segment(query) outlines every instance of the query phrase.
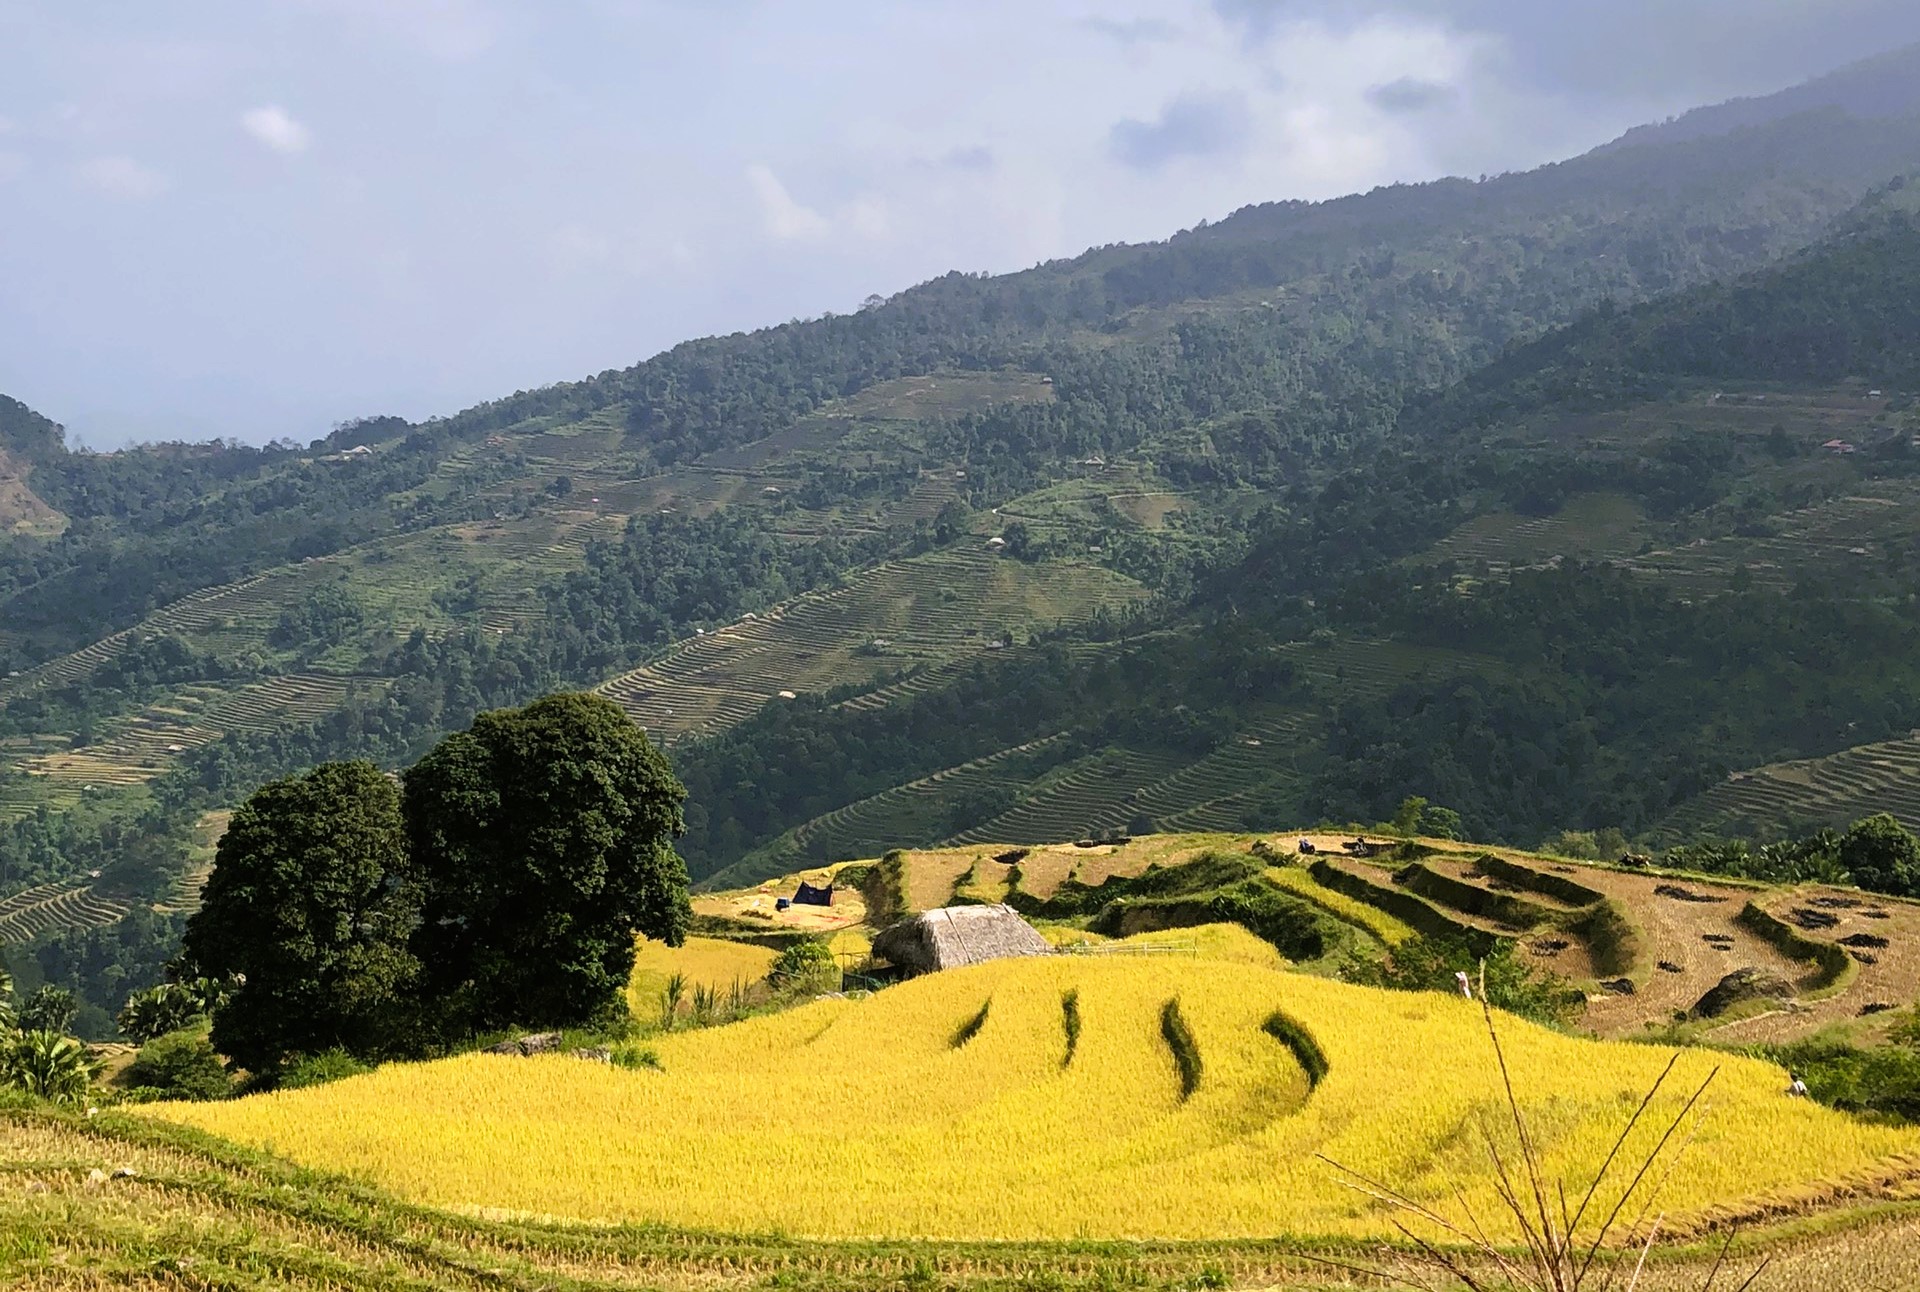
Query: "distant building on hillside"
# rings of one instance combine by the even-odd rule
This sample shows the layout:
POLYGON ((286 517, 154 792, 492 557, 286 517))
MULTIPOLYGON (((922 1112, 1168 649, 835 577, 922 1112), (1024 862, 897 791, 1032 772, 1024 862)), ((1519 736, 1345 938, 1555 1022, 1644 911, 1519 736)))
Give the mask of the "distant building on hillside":
POLYGON ((1824 450, 1838 454, 1851 454, 1857 452, 1856 446, 1851 443, 1835 438, 1826 442, 1821 446, 1824 450))

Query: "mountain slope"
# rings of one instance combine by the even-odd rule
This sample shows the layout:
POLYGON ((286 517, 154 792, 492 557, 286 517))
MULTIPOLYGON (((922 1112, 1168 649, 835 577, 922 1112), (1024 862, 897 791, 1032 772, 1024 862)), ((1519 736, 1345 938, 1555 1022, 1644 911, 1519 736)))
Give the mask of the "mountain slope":
POLYGON ((1920 44, 1865 59, 1784 91, 1694 109, 1670 121, 1633 128, 1608 147, 1617 148, 1697 139, 1762 125, 1806 112, 1832 108, 1862 119, 1902 117, 1920 111, 1920 44))
MULTIPOLYGON (((1920 386, 1920 218, 1899 209, 1880 210, 1877 204, 1839 235, 1776 268, 1734 282, 1711 284, 1627 310, 1602 309, 1578 323, 1515 351, 1452 389, 1427 421, 1486 424, 1534 408, 1660 397, 1682 380, 1763 380, 1829 384, 1849 378, 1912 389, 1920 386)), ((1888 193, 1896 198, 1906 190, 1904 182, 1888 193)))
MULTIPOLYGON (((1408 442, 1396 433, 1406 405, 1607 299, 1637 302, 1776 264, 1843 224, 1864 196, 1920 165, 1920 120, 1862 120, 1827 110, 1707 138, 1612 149, 1524 175, 1391 188, 1330 203, 1261 205, 1155 245, 1105 248, 998 279, 951 274, 857 313, 690 343, 628 369, 526 393, 415 426, 384 417, 347 425, 309 446, 159 445, 103 456, 66 451, 53 424, 6 404, 0 426, 36 497, 68 519, 64 533, 0 537, 0 672, 0 811, 0 883, 7 891, 70 878, 125 839, 158 840, 151 873, 114 898, 156 901, 200 812, 232 804, 265 778, 335 756, 404 762, 477 711, 559 687, 605 686, 667 739, 696 793, 685 848, 699 875, 780 852, 782 836, 854 840, 807 823, 1064 731, 1072 736, 1030 784, 951 777, 909 817, 928 842, 1000 826, 1029 833, 1158 822, 1241 825, 1315 814, 1375 814, 1424 786, 1511 838, 1571 824, 1641 825, 1719 774, 1710 687, 1735 680, 1720 662, 1688 676, 1698 700, 1667 725, 1637 709, 1606 731, 1572 720, 1590 700, 1492 633, 1515 633, 1517 594, 1490 580, 1461 615, 1454 588, 1410 562, 1476 518, 1555 509, 1573 493, 1610 490, 1647 515, 1646 540, 1690 541, 1757 457, 1699 458, 1669 436, 1654 455, 1408 442), (1659 741, 1671 784, 1656 786, 1624 742, 1659 741), (1435 741, 1494 752, 1436 761, 1435 741), (1395 710, 1411 694, 1479 699, 1395 710)), ((1707 618, 1582 585, 1537 620, 1619 610, 1685 626, 1609 650, 1690 649, 1707 618)), ((1826 751, 1749 722, 1718 748, 1750 762, 1826 751)), ((1898 655, 1903 628, 1844 615, 1830 620, 1898 655)), ((70 961, 105 967, 113 953, 92 948, 70 961)))

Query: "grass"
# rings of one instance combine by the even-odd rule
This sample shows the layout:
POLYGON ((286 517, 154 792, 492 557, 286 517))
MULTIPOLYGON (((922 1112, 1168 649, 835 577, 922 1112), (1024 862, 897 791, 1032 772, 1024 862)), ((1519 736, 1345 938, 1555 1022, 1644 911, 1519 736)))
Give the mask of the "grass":
MULTIPOLYGON (((1319 1152, 1422 1198, 1491 1203, 1494 1177, 1458 1129, 1500 1098, 1477 1008, 1447 995, 1404 995, 1199 958, 1161 956, 1005 961, 924 977, 861 1001, 837 1000, 658 1042, 661 1071, 633 1073, 561 1057, 511 1061, 480 1055, 389 1068, 329 1086, 217 1104, 156 1106, 151 1113, 372 1180, 420 1203, 735 1232, 787 1231, 827 1239, 928 1237, 1062 1242, 1090 1236, 1216 1240, 1284 1233, 1354 1238, 1392 1233, 1384 1217, 1354 1202, 1314 1161, 1319 1152), (1312 1093, 1299 1060, 1264 1027, 1281 1010, 1319 1045, 1327 1070, 1312 1093), (1189 1096, 1161 1028, 1167 1000, 1174 999, 1203 1066, 1189 1096), (1076 989, 1082 1025, 1072 1066, 1063 1070, 1062 993, 1076 989), (963 1050, 952 1049, 953 1028, 991 996, 993 1011, 963 1050)), ((1673 1088, 1690 1088, 1718 1062, 1714 1112, 1667 1188, 1672 1225, 1744 1209, 1806 1210, 1879 1171, 1906 1178, 1897 1160, 1920 1152, 1920 1132, 1868 1125, 1780 1094, 1782 1072, 1766 1062, 1682 1051, 1673 1088)), ((1548 1170, 1567 1178, 1593 1171, 1620 1118, 1670 1057, 1650 1046, 1588 1041, 1513 1022, 1501 1037, 1548 1170)))

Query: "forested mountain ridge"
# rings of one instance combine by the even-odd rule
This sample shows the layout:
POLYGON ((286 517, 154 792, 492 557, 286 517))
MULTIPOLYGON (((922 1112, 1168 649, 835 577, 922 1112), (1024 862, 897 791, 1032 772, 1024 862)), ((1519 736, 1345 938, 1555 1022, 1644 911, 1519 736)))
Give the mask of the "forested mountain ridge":
MULTIPOLYGON (((1703 660, 1684 680, 1696 702, 1663 726, 1653 692, 1604 694, 1636 651, 1686 652, 1720 613, 1608 570, 1481 569, 1448 554, 1506 515, 1582 531, 1575 555, 1749 524, 1756 478, 1828 496, 1869 465, 1815 459, 1798 420, 1780 445, 1660 433, 1629 454, 1590 444, 1514 448, 1506 427, 1441 446, 1395 434, 1407 404, 1610 299, 1627 305, 1776 263, 1847 224, 1861 199, 1920 164, 1920 120, 1859 120, 1829 109, 1708 138, 1610 150, 1524 175, 1399 187, 1330 203, 1256 206, 1158 245, 1105 248, 1000 279, 953 274, 857 312, 684 345, 630 369, 515 396, 419 425, 375 417, 305 446, 167 445, 110 454, 68 452, 52 424, 11 403, 0 409, 0 444, 66 529, 0 538, 0 891, 38 894, 0 912, 0 941, 61 927, 46 911, 140 912, 139 951, 116 942, 119 927, 42 939, 38 965, 104 999, 111 970, 166 944, 168 911, 191 896, 196 823, 269 776, 347 754, 399 763, 480 709, 599 683, 672 747, 692 794, 683 849, 697 875, 767 873, 869 845, 1369 815, 1416 791, 1457 806, 1481 833, 1527 840, 1574 825, 1646 830, 1731 767, 1836 749, 1862 703, 1843 697, 1819 720, 1725 725, 1711 688, 1771 686, 1791 673, 1703 660), (1538 628, 1622 610, 1667 634, 1615 634, 1578 662, 1575 690, 1541 675, 1538 628)), ((1815 635, 1832 651, 1906 647, 1877 587, 1815 635)), ((1755 602, 1748 654, 1802 625, 1755 602)), ((1877 681, 1882 726, 1905 710, 1902 675, 1877 681)))
MULTIPOLYGON (((1920 126, 1913 121, 1860 120, 1824 110, 1709 139, 1599 153, 1525 174, 1394 187, 1331 202, 1260 205, 1157 245, 1106 248, 997 279, 954 273, 857 313, 685 344, 630 369, 518 394, 418 428, 379 418, 330 438, 329 449, 392 440, 378 480, 356 480, 352 497, 331 497, 331 478, 285 446, 164 448, 106 458, 65 453, 39 433, 26 456, 41 472, 36 489, 53 506, 78 505, 70 565, 42 571, 40 598, 15 592, 7 619, 37 629, 77 603, 113 628, 188 591, 422 522, 434 514, 413 491, 451 459, 493 435, 602 417, 623 426, 632 470, 656 469, 763 438, 828 403, 877 382, 953 367, 977 370, 1011 364, 1052 372, 1062 345, 1083 334, 1134 339, 1161 370, 1144 374, 1152 391, 1094 419, 1064 408, 1047 420, 1089 423, 1073 437, 1112 452, 1138 436, 1137 416, 1203 416, 1246 398, 1229 389, 1194 390, 1171 410, 1153 406, 1193 380, 1163 369, 1166 350, 1220 342, 1223 322, 1181 304, 1225 299, 1267 312, 1267 335, 1236 363, 1262 368, 1264 402, 1307 400, 1294 436, 1317 444, 1380 428, 1401 395, 1462 375, 1517 338, 1566 321, 1602 298, 1629 300, 1737 272, 1804 245, 1869 188, 1920 154, 1920 126), (193 522, 206 513, 254 519, 243 543, 196 538, 193 522), (116 551, 121 575, 106 573, 90 520, 146 539, 116 551), (167 560, 143 563, 141 547, 164 542, 167 560), (1281 298, 1240 298, 1285 287, 1281 298)), ((37 651, 85 644, 81 635, 31 631, 37 651)), ((1104 394, 1124 375, 1108 361, 1083 374, 1104 394)))
POLYGON ((1910 187, 1903 176, 1872 197, 1830 239, 1774 268, 1732 281, 1711 283, 1628 309, 1602 308, 1476 372, 1403 421, 1415 425, 1486 424, 1544 406, 1565 407, 1668 396, 1681 382, 1707 380, 1767 380, 1827 384, 1851 378, 1909 389, 1920 387, 1920 217, 1901 202, 1910 187))
POLYGON ((1859 118, 1893 118, 1920 112, 1920 44, 1875 56, 1786 90, 1694 109, 1666 122, 1649 124, 1628 131, 1608 148, 1705 137, 1829 107, 1859 118))

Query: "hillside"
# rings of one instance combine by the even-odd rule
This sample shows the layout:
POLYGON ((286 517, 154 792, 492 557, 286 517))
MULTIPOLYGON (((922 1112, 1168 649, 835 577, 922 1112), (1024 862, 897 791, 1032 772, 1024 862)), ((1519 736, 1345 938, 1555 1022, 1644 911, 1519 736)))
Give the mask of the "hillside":
POLYGON ((1248 883, 1290 919, 1266 928, 1268 940, 1309 969, 1334 974, 1419 934, 1481 949, 1506 946, 1523 969, 1562 980, 1578 999, 1559 1021, 1589 1035, 1629 1038, 1675 1027, 1696 1043, 1736 1045, 1850 1035, 1864 1044, 1878 1038, 1920 992, 1920 901, 1887 897, 1829 883, 1772 884, 1665 869, 1626 867, 1442 839, 1426 839, 1386 857, 1355 858, 1341 847, 1351 836, 1309 831, 1280 837, 1227 834, 1152 835, 1117 844, 1086 841, 1011 847, 1004 841, 898 852, 897 897, 875 910, 846 890, 832 912, 773 910, 773 899, 794 889, 796 875, 699 895, 694 910, 718 936, 848 934, 906 912, 971 902, 1008 902, 1049 926, 1119 935, 1186 927, 1223 918, 1211 904, 1219 891, 1248 883), (1785 995, 1723 1015, 1690 1014, 1727 973, 1762 969, 1790 985, 1785 995), (1319 849, 1312 857, 1294 851, 1303 836, 1319 849), (1246 862, 1256 841, 1263 865, 1246 862))
MULTIPOLYGON (((299 1287, 696 1287, 726 1278, 866 1289, 937 1279, 951 1287, 1376 1287, 1384 1269, 1417 1282, 1429 1271, 1381 1207, 1357 1206, 1336 1164, 1386 1182, 1455 1221, 1471 1213, 1503 1235, 1495 1172, 1460 1127, 1475 1120, 1505 1137, 1503 1071, 1510 1075, 1545 1178, 1584 1186, 1670 1057, 1677 1060, 1598 1196, 1607 1207, 1711 1071, 1711 1110, 1692 1118, 1660 1187, 1661 1235, 1638 1286, 1697 1289, 1712 1269, 1768 1267, 1768 1286, 1815 1292, 1841 1271, 1899 1286, 1912 1277, 1915 1131, 1784 1098, 1776 1056, 1738 1047, 1888 1019, 1869 997, 1910 998, 1920 981, 1920 906, 1826 886, 1743 886, 1437 839, 1403 841, 1399 856, 1348 857, 1339 834, 1152 836, 1117 844, 918 850, 697 899, 701 933, 679 949, 645 943, 630 990, 639 1019, 658 1006, 668 973, 693 983, 674 1028, 615 1041, 614 1062, 472 1053, 233 1100, 76 1112, 0 1109, 0 1145, 20 1187, 0 1201, 0 1273, 26 1287, 246 1282, 299 1287), (1220 919, 1219 893, 1247 894, 1247 877, 1348 937, 1363 959, 1451 930, 1569 974, 1587 1005, 1570 1033, 1495 1012, 1503 1070, 1479 1008, 1448 991, 1393 991, 1335 981, 1336 963, 1281 960, 1273 943, 1220 919), (698 1002, 705 987, 753 1002, 779 943, 798 935, 830 936, 849 966, 864 959, 865 932, 905 911, 958 900, 1008 900, 1030 911, 1059 954, 975 965, 737 1019, 698 1002), (1714 966, 1776 967, 1796 979, 1797 1000, 1753 1000, 1660 1036, 1737 1052, 1647 1043, 1698 983, 1666 961, 1704 957, 1714 966), (833 906, 772 908, 800 879, 836 885, 833 906), (1856 921, 1882 935, 1877 956, 1828 956, 1857 944, 1856 921), (1603 960, 1635 991, 1583 976, 1603 960)), ((1292 945, 1305 926, 1245 900, 1234 910, 1292 945)), ((1595 1266, 1602 1277, 1642 1258, 1616 1243, 1595 1266)), ((1450 1258, 1480 1270, 1489 1259, 1452 1240, 1450 1258)))
MULTIPOLYGON (((275 1287, 366 1290, 416 1287, 522 1289, 708 1288, 717 1279, 779 1279, 785 1286, 892 1289, 919 1272, 956 1288, 1000 1288, 1040 1278, 1069 1289, 1124 1285, 1170 1290, 1198 1283, 1255 1287, 1370 1286, 1379 1280, 1330 1268, 1326 1260, 1360 1256, 1372 1265, 1421 1274, 1408 1253, 1382 1244, 1192 1243, 821 1242, 774 1235, 695 1233, 649 1227, 590 1230, 530 1220, 475 1217, 421 1207, 363 1183, 312 1171, 152 1121, 109 1114, 93 1119, 9 1110, 0 1114, 0 1142, 13 1172, 43 1186, 0 1193, 0 1231, 8 1239, 0 1270, 30 1288, 67 1288, 102 1282, 141 1290, 178 1287, 186 1274, 203 1283, 251 1284, 270 1278, 275 1287)), ((1895 1288, 1914 1279, 1915 1221, 1896 1207, 1799 1232, 1743 1233, 1732 1254, 1742 1267, 1769 1258, 1769 1286, 1782 1292, 1821 1292, 1834 1286, 1835 1271, 1895 1288)), ((1668 1292, 1699 1287, 1721 1251, 1708 1241, 1655 1255, 1640 1286, 1668 1292)))
POLYGON ((476 712, 558 688, 602 688, 669 746, 692 793, 684 852, 696 876, 731 884, 888 847, 1384 817, 1410 792, 1458 810, 1476 834, 1530 844, 1568 827, 1649 833, 1730 771, 1890 737, 1918 723, 1892 556, 1848 566, 1854 550, 1903 551, 1903 470, 1893 451, 1827 461, 1819 444, 1901 424, 1906 404, 1853 383, 1853 352, 1696 392, 1656 374, 1621 388, 1639 411, 1582 401, 1496 410, 1465 435, 1426 437, 1413 420, 1593 334, 1638 373, 1652 348, 1581 317, 1600 302, 1680 301, 1702 337, 1817 285, 1823 308, 1872 331, 1871 266, 1905 246, 1860 232, 1920 158, 1920 119, 1826 110, 1602 151, 1522 175, 1396 187, 1330 202, 1259 205, 1157 244, 1106 248, 997 279, 953 274, 853 313, 684 345, 629 369, 520 394, 422 424, 368 417, 303 446, 153 445, 105 455, 68 451, 55 424, 8 400, 0 414, 15 524, 0 552, 0 893, 36 940, 24 978, 51 971, 105 1011, 129 975, 150 974, 190 893, 194 825, 270 777, 340 756, 399 764, 476 712), (1754 599, 1741 650, 1700 650, 1729 619, 1701 593, 1754 599), (1761 604, 1758 591, 1817 576, 1842 605, 1761 604), (1771 715, 1723 699, 1789 686, 1806 699, 1771 715), (1681 416, 1727 420, 1699 444, 1673 427, 1681 416), (1763 643, 1808 633, 1818 650, 1788 658, 1763 643), (1613 626, 1573 661, 1565 644, 1594 622, 1613 626), (1437 405, 1427 396, 1496 363, 1437 405))

